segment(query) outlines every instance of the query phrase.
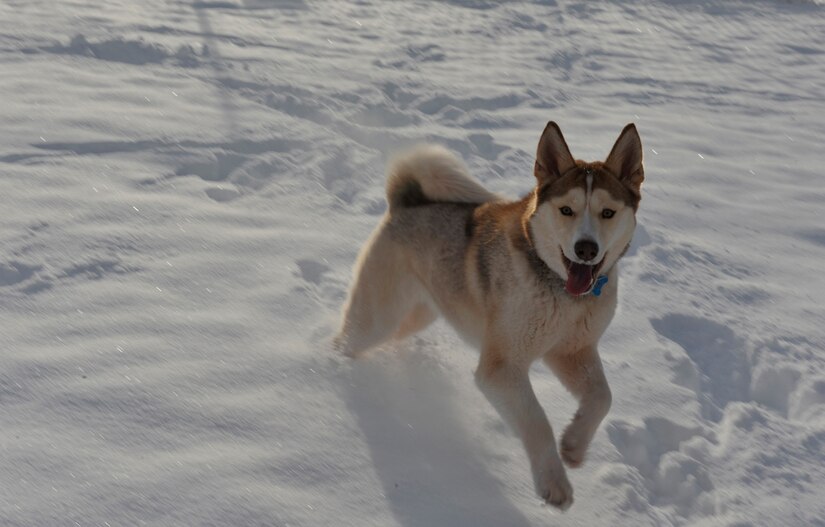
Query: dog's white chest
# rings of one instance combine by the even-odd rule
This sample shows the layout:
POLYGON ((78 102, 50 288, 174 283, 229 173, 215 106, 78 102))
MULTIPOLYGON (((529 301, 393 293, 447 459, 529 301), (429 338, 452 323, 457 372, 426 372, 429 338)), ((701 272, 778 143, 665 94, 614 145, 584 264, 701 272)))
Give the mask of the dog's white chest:
POLYGON ((549 352, 570 353, 596 344, 611 320, 615 307, 615 298, 593 297, 584 299, 556 298, 549 302, 543 301, 537 306, 532 306, 533 316, 527 318, 534 327, 524 327, 524 343, 533 357, 537 358, 549 352))

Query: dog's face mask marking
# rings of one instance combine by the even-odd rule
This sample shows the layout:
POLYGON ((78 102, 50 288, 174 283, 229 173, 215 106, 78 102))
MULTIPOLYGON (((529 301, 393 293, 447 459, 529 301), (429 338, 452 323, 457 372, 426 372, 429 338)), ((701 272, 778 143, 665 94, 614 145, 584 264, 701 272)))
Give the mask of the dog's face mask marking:
POLYGON ((635 226, 634 210, 623 201, 611 195, 609 191, 597 186, 588 191, 587 187, 577 186, 558 196, 553 196, 538 205, 531 221, 532 230, 537 251, 547 265, 566 281, 567 291, 574 295, 586 294, 590 290, 599 274, 609 271, 624 251, 631 239, 635 226))
POLYGON ((538 254, 547 265, 566 281, 566 291, 575 296, 586 294, 591 290, 598 276, 609 271, 624 252, 632 237, 635 226, 635 215, 643 174, 641 162, 641 145, 634 127, 630 125, 623 131, 605 162, 587 163, 573 160, 557 126, 550 122, 540 141, 535 170, 537 179, 535 210, 530 220, 533 242, 538 254))

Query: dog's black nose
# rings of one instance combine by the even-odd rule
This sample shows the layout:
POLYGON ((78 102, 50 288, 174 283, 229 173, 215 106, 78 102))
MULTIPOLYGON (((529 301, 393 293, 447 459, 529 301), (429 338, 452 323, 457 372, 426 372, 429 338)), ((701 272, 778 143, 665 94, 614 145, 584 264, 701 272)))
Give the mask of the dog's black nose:
POLYGON ((593 240, 581 240, 576 242, 574 248, 576 256, 584 262, 588 262, 596 258, 599 251, 598 245, 593 240))

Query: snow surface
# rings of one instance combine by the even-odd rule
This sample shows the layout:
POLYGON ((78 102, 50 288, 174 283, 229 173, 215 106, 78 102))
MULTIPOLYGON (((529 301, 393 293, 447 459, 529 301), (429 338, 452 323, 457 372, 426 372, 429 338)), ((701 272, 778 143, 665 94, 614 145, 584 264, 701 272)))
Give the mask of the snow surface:
MULTIPOLYGON (((456 0, 445 2, 254 0, 162 1, 6 0, 0 11, 0 525, 560 526, 643 525, 752 526, 825 526, 825 326, 823 145, 825 140, 825 14, 817 2, 629 2, 456 0), (358 249, 383 212, 383 167, 388 155, 416 141, 437 141, 458 152, 490 190, 515 196, 530 190, 533 153, 540 131, 550 118, 559 122, 576 157, 601 160, 626 122, 637 122, 645 147, 647 177, 634 246, 623 262, 620 308, 600 347, 615 403, 595 438, 586 467, 570 473, 577 501, 567 514, 539 504, 521 446, 473 385, 476 355, 444 324, 355 365, 333 358, 328 347, 358 249)), ((534 386, 558 432, 575 410, 572 399, 545 368, 535 367, 534 386)))

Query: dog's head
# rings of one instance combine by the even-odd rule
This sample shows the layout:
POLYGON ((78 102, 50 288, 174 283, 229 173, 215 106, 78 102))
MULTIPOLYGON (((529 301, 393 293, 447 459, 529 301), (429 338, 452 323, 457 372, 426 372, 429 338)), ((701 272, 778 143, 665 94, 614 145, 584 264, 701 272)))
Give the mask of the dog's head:
POLYGON ((627 124, 604 162, 585 162, 573 158, 557 124, 549 122, 540 138, 534 172, 536 177, 535 202, 529 222, 534 245, 539 256, 554 271, 566 281, 566 291, 575 296, 586 294, 592 289, 598 276, 607 273, 628 248, 636 225, 635 215, 640 199, 640 188, 644 178, 641 141, 634 124, 627 124))

